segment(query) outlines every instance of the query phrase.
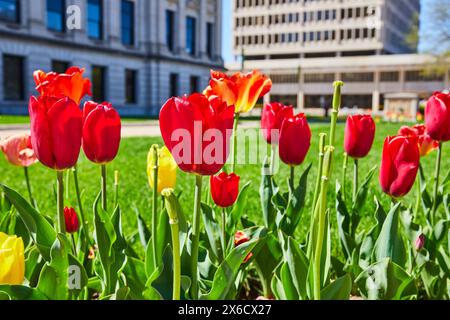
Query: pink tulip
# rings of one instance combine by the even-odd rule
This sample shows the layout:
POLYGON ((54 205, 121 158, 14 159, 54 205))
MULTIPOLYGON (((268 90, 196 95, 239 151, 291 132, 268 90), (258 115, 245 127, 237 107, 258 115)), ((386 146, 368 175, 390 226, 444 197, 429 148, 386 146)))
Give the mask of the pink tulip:
POLYGON ((24 167, 28 167, 37 162, 38 161, 34 152, 32 148, 31 142, 31 138, 29 134, 22 134, 9 137, 5 139, 0 142, 0 147, 1 151, 5 154, 6 159, 12 164, 16 166, 24 167))

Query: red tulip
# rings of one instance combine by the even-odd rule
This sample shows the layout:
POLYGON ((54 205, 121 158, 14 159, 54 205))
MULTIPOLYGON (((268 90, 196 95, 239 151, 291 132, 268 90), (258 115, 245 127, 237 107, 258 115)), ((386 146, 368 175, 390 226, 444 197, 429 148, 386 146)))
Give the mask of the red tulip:
MULTIPOLYGON (((234 245, 236 247, 240 245, 249 241, 250 241, 250 238, 242 231, 237 231, 235 235, 234 245)), ((244 260, 243 263, 246 263, 253 255, 253 253, 249 253, 244 260)))
POLYGON ((433 139, 426 133, 426 129, 425 125, 416 125, 412 127, 403 126, 399 131, 399 135, 418 137, 418 142, 420 154, 421 157, 428 155, 431 152, 439 147, 439 142, 433 139))
POLYGON ((73 167, 77 162, 81 146, 82 124, 82 113, 76 103, 67 97, 58 100, 57 98, 44 96, 37 98, 31 96, 29 103, 29 109, 31 128, 31 140, 34 152, 41 163, 48 167, 58 170, 63 170, 73 167))
POLYGON ((379 180, 383 191, 394 198, 398 198, 404 196, 410 191, 414 184, 419 168, 420 155, 418 146, 417 137, 403 136, 396 136, 392 137, 387 137, 384 144, 380 172, 379 180))
POLYGON ((450 94, 446 94, 437 92, 428 100, 425 111, 425 121, 427 132, 431 138, 438 141, 445 142, 450 140, 450 94))
POLYGON ((73 207, 70 208, 66 207, 64 209, 64 216, 65 220, 66 230, 69 233, 74 233, 78 231, 79 227, 79 221, 77 215, 73 207))
POLYGON ((261 122, 261 126, 265 140, 270 144, 273 142, 274 144, 278 144, 278 139, 276 141, 272 141, 272 138, 278 138, 280 133, 279 132, 284 119, 289 117, 293 117, 294 113, 294 110, 292 106, 286 106, 282 104, 277 102, 273 102, 273 103, 265 105, 262 112, 261 122))
POLYGON ((345 130, 344 145, 345 152, 352 158, 363 158, 367 156, 372 147, 374 141, 375 133, 375 123, 370 115, 350 115, 347 119, 345 130))
POLYGON ((83 78, 84 69, 76 67, 69 67, 65 73, 61 74, 54 72, 46 73, 40 70, 35 71, 33 75, 36 85, 36 89, 41 95, 57 97, 58 98, 69 97, 77 104, 79 104, 82 98, 86 95, 92 95, 91 90, 91 83, 89 79, 83 78))
POLYGON ((105 102, 101 104, 89 101, 84 104, 83 115, 83 130, 82 143, 83 149, 88 159, 94 163, 103 164, 110 162, 117 156, 121 138, 121 120, 119 115, 110 103, 105 102))
POLYGON ((286 118, 281 125, 279 144, 279 155, 281 160, 285 163, 292 166, 300 165, 304 160, 310 148, 311 136, 311 131, 306 118, 304 114, 302 113, 298 115, 286 118))
POLYGON ((186 172, 202 175, 214 175, 222 169, 227 160, 229 153, 230 138, 232 131, 234 119, 234 106, 229 106, 218 97, 214 97, 209 100, 202 94, 196 93, 188 97, 179 98, 175 97, 168 100, 161 109, 160 114, 160 128, 163 139, 166 145, 172 154, 180 169, 186 172))
POLYGON ((236 201, 238 196, 239 190, 239 185, 240 177, 233 173, 229 174, 229 175, 223 172, 218 175, 210 177, 210 182, 211 194, 214 201, 219 207, 226 208, 232 206, 236 201))
POLYGON ((422 232, 416 239, 415 243, 415 247, 416 251, 419 251, 424 247, 425 243, 425 236, 422 232))
POLYGON ((13 165, 23 167, 28 167, 37 162, 36 156, 32 148, 31 142, 31 138, 29 134, 19 134, 7 138, 1 141, 0 142, 0 150, 4 153, 7 160, 13 165))

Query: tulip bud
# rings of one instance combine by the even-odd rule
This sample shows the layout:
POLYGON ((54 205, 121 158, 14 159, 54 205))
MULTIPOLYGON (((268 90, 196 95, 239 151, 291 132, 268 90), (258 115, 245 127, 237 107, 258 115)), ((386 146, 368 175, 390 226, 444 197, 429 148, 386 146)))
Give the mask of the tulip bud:
POLYGON ((29 134, 18 134, 20 135, 15 135, 0 141, 0 150, 4 153, 6 158, 11 164, 16 166, 27 167, 37 162, 36 156, 32 148, 31 142, 31 138, 29 134))
POLYGON ((8 236, 7 234, 0 232, 0 285, 21 285, 24 280, 25 269, 24 250, 24 244, 22 238, 15 236, 8 236))
MULTIPOLYGON (((250 239, 243 231, 237 231, 235 235, 234 244, 235 247, 247 242, 251 240, 250 239)), ((248 262, 248 261, 253 255, 253 253, 249 253, 246 257, 243 262, 244 263, 248 262)))
POLYGON ((442 142, 449 141, 450 139, 450 94, 443 94, 445 93, 436 92, 428 101, 426 106, 425 113, 425 121, 427 132, 432 139, 442 142))
POLYGON ((419 251, 424 247, 425 241, 425 236, 424 234, 420 234, 417 238, 415 242, 415 248, 418 252, 419 251))
POLYGON ((76 213, 73 207, 65 207, 64 210, 65 223, 66 227, 66 231, 69 233, 74 233, 78 231, 79 227, 79 221, 76 213))
POLYGON ((397 198, 405 196, 411 189, 416 179, 419 168, 420 156, 418 144, 416 137, 395 136, 386 138, 383 149, 379 180, 383 191, 392 197, 397 198))
POLYGON ((374 141, 375 133, 375 123, 370 115, 352 115, 347 118, 345 130, 344 145, 345 152, 351 157, 356 159, 366 157, 371 149, 374 141))
POLYGON ((218 175, 210 177, 210 182, 211 194, 214 201, 219 207, 226 208, 232 206, 236 202, 239 192, 239 185, 240 177, 233 173, 229 174, 229 175, 223 172, 218 175))
POLYGON ((311 141, 311 131, 306 118, 304 114, 300 114, 286 119, 282 122, 279 143, 279 155, 281 160, 286 164, 293 166, 300 165, 304 160, 309 150, 311 141))
POLYGON ((174 190, 170 188, 165 188, 161 193, 165 201, 165 204, 166 210, 169 216, 170 222, 172 224, 177 224, 178 222, 178 218, 180 210, 181 212, 181 207, 179 203, 178 199, 174 193, 174 190))
POLYGON ((159 150, 157 145, 153 145, 150 150, 148 154, 147 161, 147 172, 148 180, 149 184, 152 189, 154 188, 154 174, 155 166, 157 169, 157 192, 160 193, 167 188, 174 188, 176 184, 177 170, 177 165, 169 150, 165 146, 160 149, 159 150))

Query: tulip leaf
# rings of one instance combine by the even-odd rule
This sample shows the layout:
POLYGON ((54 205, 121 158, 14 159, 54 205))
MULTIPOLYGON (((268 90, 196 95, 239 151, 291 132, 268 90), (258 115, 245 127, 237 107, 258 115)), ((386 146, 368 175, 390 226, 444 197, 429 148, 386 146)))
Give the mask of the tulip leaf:
POLYGON ((137 223, 139 236, 141 244, 142 244, 143 248, 146 248, 151 236, 151 234, 144 220, 141 215, 136 205, 134 209, 136 216, 137 223))
POLYGON ((347 274, 337 279, 330 284, 321 291, 321 300, 348 300, 352 289, 352 281, 350 275, 347 274))
POLYGON ((414 278, 408 274, 405 270, 395 263, 389 258, 385 258, 371 265, 360 274, 355 281, 359 287, 360 291, 364 298, 372 300, 404 300, 414 298, 417 294, 414 278))
POLYGON ((147 277, 145 271, 145 264, 143 261, 133 258, 128 257, 127 262, 123 270, 123 273, 126 279, 126 285, 130 290, 128 294, 128 298, 132 300, 140 300, 144 299, 143 294, 145 290, 146 280, 147 282, 147 277))
POLYGON ((444 220, 442 219, 438 221, 434 227, 434 237, 437 243, 440 243, 444 238, 446 234, 449 229, 449 220, 444 220))
POLYGON ((267 234, 267 230, 264 228, 258 227, 243 231, 249 236, 250 240, 234 248, 220 265, 215 274, 212 285, 211 290, 206 294, 201 295, 201 299, 206 300, 222 300, 226 298, 229 292, 235 284, 235 280, 238 272, 240 269, 242 264, 249 253, 250 253, 263 243, 267 234))
POLYGON ((259 251, 255 256, 254 262, 257 267, 259 275, 262 279, 268 289, 270 289, 271 281, 274 271, 282 258, 282 251, 278 240, 273 233, 269 233, 266 238, 259 251))
MULTIPOLYGON (((158 219, 157 235, 156 247, 156 259, 158 266, 162 261, 163 254, 167 245, 171 243, 171 237, 169 220, 168 215, 163 207, 160 212, 158 219)), ((157 268, 157 266, 154 266, 153 257, 154 254, 153 251, 151 238, 147 245, 145 259, 145 269, 148 278, 157 268)), ((179 249, 182 250, 182 247, 179 249)))
POLYGON ((374 246, 373 255, 376 261, 380 261, 386 258, 391 258, 393 262, 399 265, 403 265, 405 261, 405 248, 403 243, 399 234, 398 225, 398 219, 399 215, 400 203, 398 203, 391 209, 384 222, 381 230, 377 240, 374 246))
POLYGON ((278 188, 275 183, 272 176, 265 173, 270 170, 270 166, 268 163, 267 158, 263 166, 262 173, 262 179, 260 189, 260 197, 264 223, 265 227, 272 231, 277 226, 275 225, 276 219, 276 210, 273 205, 272 200, 273 195, 278 192, 278 188))
POLYGON ((9 201, 13 204, 26 227, 33 241, 46 261, 50 261, 50 251, 58 235, 49 222, 28 203, 19 193, 2 184, 0 185, 9 201))
POLYGON ((61 234, 59 234, 51 249, 51 261, 45 264, 41 271, 38 283, 37 288, 50 299, 55 300, 66 300, 68 297, 68 273, 69 269, 68 254, 68 248, 69 248, 67 239, 61 234))
POLYGON ((370 183, 376 171, 377 167, 375 166, 369 171, 364 180, 360 186, 357 194, 356 199, 352 206, 351 227, 350 235, 354 236, 362 215, 362 210, 366 202, 367 196, 369 191, 370 183))
POLYGON ((125 250, 127 246, 122 234, 120 207, 116 207, 111 217, 103 208, 98 208, 100 193, 94 204, 94 214, 95 236, 99 249, 99 254, 98 256, 103 270, 102 279, 103 289, 102 298, 109 296, 115 293, 118 279, 122 269, 125 266, 126 260, 125 250))
POLYGON ((301 176, 299 181, 299 185, 293 190, 288 182, 289 192, 287 196, 288 202, 284 213, 280 225, 283 231, 288 235, 293 235, 294 232, 301 218, 301 214, 305 206, 306 201, 307 185, 307 180, 312 164, 310 164, 304 171, 301 176))
POLYGON ((233 227, 228 229, 229 233, 229 234, 233 234, 236 227, 240 221, 243 211, 244 213, 245 206, 247 203, 247 195, 250 189, 251 181, 249 181, 242 187, 240 191, 236 202, 234 205, 232 210, 230 214, 230 218, 227 225, 233 227))
POLYGON ((221 240, 222 236, 221 231, 221 227, 217 221, 218 220, 213 209, 209 205, 202 203, 201 205, 202 213, 205 229, 209 244, 210 253, 212 256, 213 261, 218 261, 223 255, 221 248, 221 240))
MULTIPOLYGON (((27 300, 48 300, 45 294, 44 294, 35 288, 31 288, 26 286, 14 285, 13 286, 7 285, 0 285, 0 294, 3 294, 7 296, 9 300, 22 300, 20 301, 27 300)), ((0 300, 2 299, 0 296, 0 300)))
POLYGON ((351 258, 353 250, 355 247, 355 243, 354 239, 350 235, 350 216, 347 209, 346 205, 342 197, 342 193, 341 186, 337 180, 336 183, 336 202, 337 224, 340 241, 343 251, 345 257, 347 261, 351 258))

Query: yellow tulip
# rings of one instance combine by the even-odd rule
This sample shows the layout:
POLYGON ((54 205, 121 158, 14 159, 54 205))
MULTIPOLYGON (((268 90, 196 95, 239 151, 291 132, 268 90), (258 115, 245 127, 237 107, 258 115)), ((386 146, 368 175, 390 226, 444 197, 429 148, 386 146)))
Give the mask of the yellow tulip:
MULTIPOLYGON (((166 188, 174 188, 176 183, 177 165, 173 157, 167 147, 164 146, 158 150, 158 181, 157 192, 160 193, 166 188)), ((153 190, 154 187, 153 178, 153 168, 155 164, 155 161, 152 150, 148 153, 147 164, 147 173, 149 181, 150 186, 153 190)))
POLYGON ((15 236, 9 236, 4 233, 0 232, 0 285, 21 285, 24 280, 25 267, 24 254, 24 244, 22 238, 15 236))

